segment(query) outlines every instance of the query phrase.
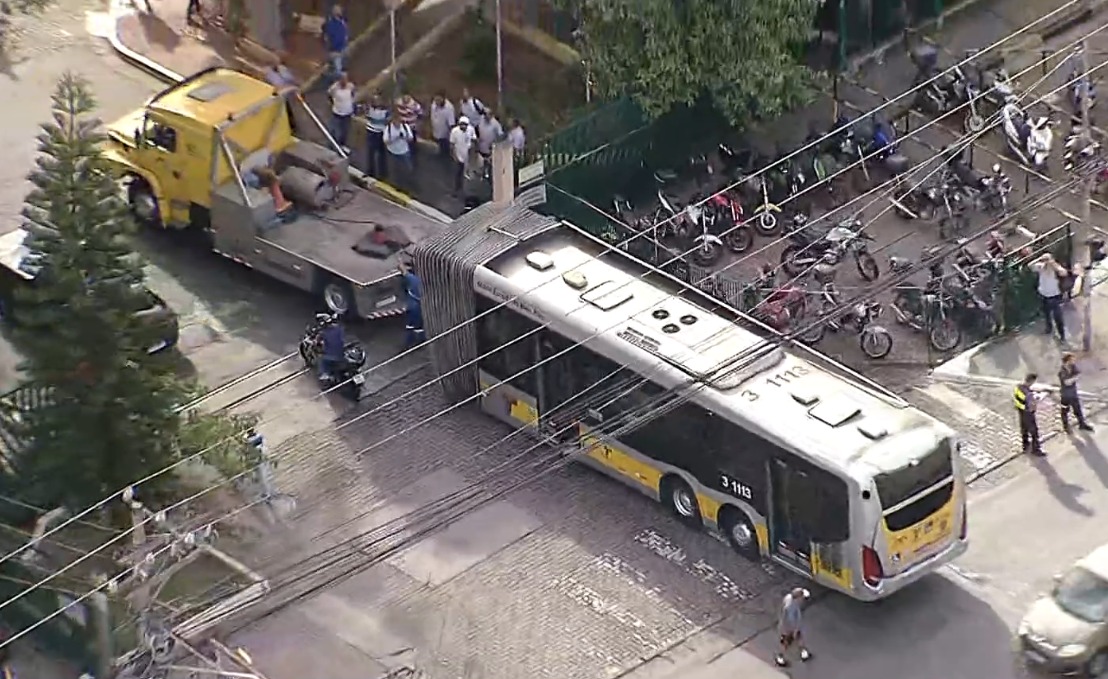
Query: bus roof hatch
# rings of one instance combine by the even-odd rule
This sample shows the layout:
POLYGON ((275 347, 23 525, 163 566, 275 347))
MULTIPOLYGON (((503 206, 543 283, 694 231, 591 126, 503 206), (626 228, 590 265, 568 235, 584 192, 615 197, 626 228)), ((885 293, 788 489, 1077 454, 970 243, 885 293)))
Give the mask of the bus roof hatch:
POLYGON ((862 410, 856 403, 844 398, 836 398, 827 400, 822 400, 808 410, 809 415, 817 420, 834 428, 842 425, 861 414, 862 410))

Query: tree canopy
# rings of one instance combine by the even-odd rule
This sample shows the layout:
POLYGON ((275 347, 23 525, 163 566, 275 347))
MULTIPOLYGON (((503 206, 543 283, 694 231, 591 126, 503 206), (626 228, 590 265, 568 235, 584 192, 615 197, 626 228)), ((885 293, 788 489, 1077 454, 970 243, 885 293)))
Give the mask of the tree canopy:
POLYGON ((805 101, 811 73, 797 58, 799 49, 807 43, 819 4, 818 0, 566 0, 575 10, 580 20, 579 42, 592 79, 601 96, 608 98, 630 95, 649 115, 658 116, 677 104, 691 104, 703 95, 710 96, 717 109, 734 124, 743 125, 753 117, 771 117, 805 101))
POLYGON ((49 387, 51 399, 25 415, 30 446, 19 458, 17 466, 39 504, 85 507, 174 460, 179 421, 174 409, 187 394, 170 362, 151 359, 146 351, 160 339, 160 331, 135 313, 150 306, 141 260, 132 251, 129 240, 134 224, 116 180, 99 151, 102 138, 99 122, 92 115, 96 103, 83 79, 69 74, 61 79, 52 98, 52 120, 40 127, 36 168, 28 175, 33 187, 24 202, 29 257, 38 269, 34 285, 18 297, 16 339, 26 359, 23 369, 31 382, 49 387))

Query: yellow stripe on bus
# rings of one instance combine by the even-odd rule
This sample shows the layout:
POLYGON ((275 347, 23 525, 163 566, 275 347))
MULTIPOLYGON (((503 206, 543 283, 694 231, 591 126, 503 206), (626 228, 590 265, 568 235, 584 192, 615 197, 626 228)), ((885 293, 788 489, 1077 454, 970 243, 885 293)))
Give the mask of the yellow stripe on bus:
POLYGON ((512 418, 527 425, 533 425, 538 419, 538 412, 536 408, 525 402, 520 400, 516 400, 511 403, 509 413, 512 418))
POLYGON ((607 467, 656 493, 659 492, 662 472, 631 455, 612 446, 597 442, 596 438, 585 435, 582 443, 589 448, 587 455, 596 462, 607 467))

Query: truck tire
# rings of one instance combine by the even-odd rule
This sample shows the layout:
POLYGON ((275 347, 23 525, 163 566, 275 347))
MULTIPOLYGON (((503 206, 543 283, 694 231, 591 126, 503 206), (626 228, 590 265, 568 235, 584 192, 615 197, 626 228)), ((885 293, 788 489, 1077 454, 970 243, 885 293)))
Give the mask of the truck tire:
POLYGON ((129 206, 134 217, 139 224, 145 227, 159 227, 162 223, 156 197, 148 183, 143 179, 136 177, 129 182, 127 194, 129 206))
POLYGON ((341 317, 356 316, 356 304, 351 286, 347 282, 337 278, 331 278, 322 285, 321 294, 323 303, 328 310, 341 317))

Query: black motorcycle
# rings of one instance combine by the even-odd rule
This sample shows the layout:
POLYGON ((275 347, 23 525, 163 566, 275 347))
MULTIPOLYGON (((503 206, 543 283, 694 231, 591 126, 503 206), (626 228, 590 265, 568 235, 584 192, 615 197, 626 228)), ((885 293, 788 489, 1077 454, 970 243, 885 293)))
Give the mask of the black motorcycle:
MULTIPOLYGON (((895 286, 892 308, 897 321, 927 335, 930 345, 939 352, 949 352, 960 344, 962 337, 961 329, 951 316, 952 303, 951 296, 942 289, 943 274, 940 267, 933 266, 927 284, 922 288, 905 281, 895 286)), ((911 262, 895 256, 890 258, 890 270, 897 273, 903 272, 911 269, 911 262)))
POLYGON ((833 265, 845 259, 848 254, 852 257, 860 276, 866 281, 874 281, 881 275, 876 261, 868 249, 868 243, 874 239, 862 231, 863 225, 858 218, 846 220, 826 231, 814 230, 799 213, 793 220, 793 229, 788 236, 790 243, 783 249, 780 260, 785 271, 794 277, 812 269, 820 262, 826 262, 833 265))
MULTIPOLYGON (((356 341, 346 342, 343 360, 326 375, 321 378, 321 386, 328 391, 336 387, 343 396, 353 401, 359 401, 365 378, 361 371, 367 360, 367 356, 361 344, 356 341)), ((305 367, 318 372, 322 353, 322 331, 328 326, 339 322, 338 316, 330 313, 317 313, 314 319, 306 328, 300 340, 298 350, 305 367)))

